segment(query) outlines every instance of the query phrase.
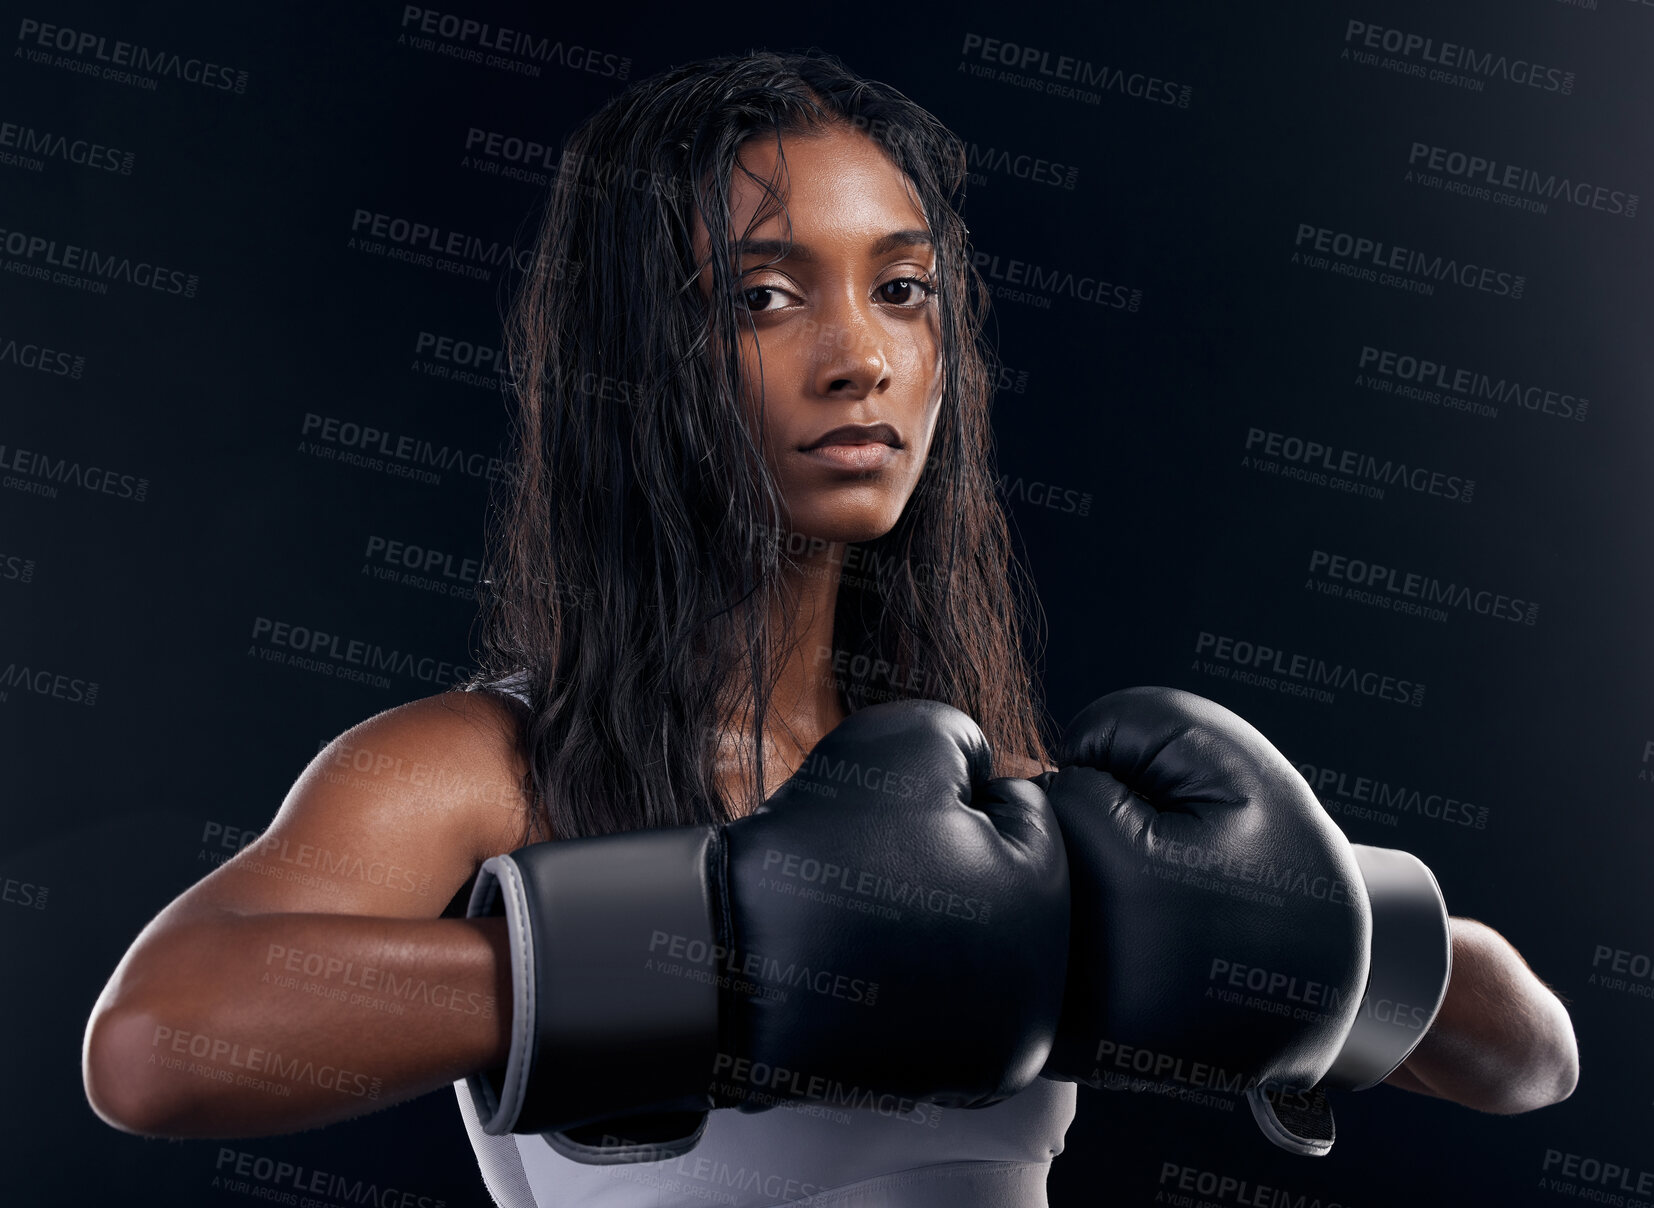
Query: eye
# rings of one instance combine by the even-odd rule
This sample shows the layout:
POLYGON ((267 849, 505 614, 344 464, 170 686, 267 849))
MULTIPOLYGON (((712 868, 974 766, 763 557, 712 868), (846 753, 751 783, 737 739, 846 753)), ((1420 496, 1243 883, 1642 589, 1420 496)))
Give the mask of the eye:
POLYGON ((888 301, 907 309, 916 309, 926 304, 938 291, 933 279, 927 277, 911 276, 892 280, 880 286, 879 290, 887 290, 893 287, 901 287, 907 292, 903 298, 887 298, 888 301))
POLYGON ((749 286, 737 292, 737 304, 754 313, 769 311, 782 308, 770 305, 776 296, 788 296, 786 291, 774 285, 749 286))

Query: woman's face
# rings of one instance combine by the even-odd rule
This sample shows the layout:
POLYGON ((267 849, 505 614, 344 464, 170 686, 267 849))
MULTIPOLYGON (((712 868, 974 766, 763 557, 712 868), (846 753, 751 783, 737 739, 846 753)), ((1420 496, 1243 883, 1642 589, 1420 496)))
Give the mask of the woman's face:
MULTIPOLYGON (((831 132, 783 139, 784 165, 777 187, 788 205, 735 242, 765 199, 762 189, 737 170, 731 183, 732 244, 739 308, 751 314, 753 331, 742 324, 739 338, 744 407, 752 420, 763 407, 765 456, 786 502, 790 531, 830 541, 859 542, 882 535, 894 527, 924 468, 940 405, 942 376, 939 301, 928 292, 935 277, 935 256, 925 220, 904 186, 905 177, 866 135, 836 127, 831 132), (792 246, 787 257, 763 268, 781 250, 764 242, 789 238, 792 246)), ((741 147, 739 158, 760 179, 770 180, 778 165, 774 139, 753 139, 741 147)), ((709 246, 704 226, 697 226, 695 251, 704 257, 709 246)), ((700 275, 703 294, 711 290, 710 268, 700 275)))

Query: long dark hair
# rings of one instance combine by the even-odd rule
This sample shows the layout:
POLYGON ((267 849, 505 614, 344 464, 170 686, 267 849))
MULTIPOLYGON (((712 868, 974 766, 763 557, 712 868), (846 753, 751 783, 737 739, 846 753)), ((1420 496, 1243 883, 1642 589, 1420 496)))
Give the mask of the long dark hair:
MULTIPOLYGON (((714 773, 718 735, 743 710, 760 736, 781 658, 764 607, 782 572, 804 552, 802 538, 782 531, 783 502, 740 405, 739 310, 729 248, 730 182, 742 142, 844 126, 872 137, 911 181, 935 243, 944 383, 929 460, 894 530, 848 551, 835 611, 833 652, 806 651, 852 711, 881 699, 915 697, 947 701, 977 720, 1000 762, 1008 753, 1044 762, 1048 719, 1037 700, 1023 637, 1043 643, 1043 616, 1012 548, 992 471, 989 351, 981 338, 988 302, 960 214, 967 161, 960 141, 914 101, 814 50, 713 58, 670 69, 615 96, 568 138, 535 244, 536 257, 508 315, 506 338, 517 412, 506 498, 493 512, 476 687, 513 675, 529 699, 521 734, 530 798, 546 811, 525 831, 562 838, 730 819, 714 773), (697 210, 710 236, 711 297, 702 297, 691 239, 697 210)), ((764 783, 760 742, 745 782, 755 799, 764 783)), ((759 222, 783 201, 771 185, 752 176, 770 194, 759 222)))

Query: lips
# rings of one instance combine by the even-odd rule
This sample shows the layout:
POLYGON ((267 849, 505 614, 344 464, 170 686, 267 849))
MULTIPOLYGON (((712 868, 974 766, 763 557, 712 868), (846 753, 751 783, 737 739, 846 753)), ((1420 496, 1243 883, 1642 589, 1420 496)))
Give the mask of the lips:
POLYGON ((866 425, 842 425, 827 432, 810 444, 802 447, 801 451, 809 451, 827 446, 848 445, 885 444, 897 449, 902 447, 900 437, 889 423, 880 423, 866 425))

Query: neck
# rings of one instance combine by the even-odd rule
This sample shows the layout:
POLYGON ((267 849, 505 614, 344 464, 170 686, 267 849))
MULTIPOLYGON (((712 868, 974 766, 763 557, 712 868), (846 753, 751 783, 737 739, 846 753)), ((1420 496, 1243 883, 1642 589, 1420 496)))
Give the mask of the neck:
MULTIPOLYGON (((834 614, 847 546, 841 542, 810 542, 808 552, 794 560, 795 565, 783 573, 767 604, 766 623, 771 646, 780 664, 766 714, 766 747, 801 754, 845 717, 831 658, 834 634, 834 614)), ((750 698, 739 712, 738 728, 751 740, 753 719, 750 698)))
POLYGON ((770 630, 782 655, 782 665, 773 699, 778 718, 810 745, 844 718, 831 652, 834 639, 834 615, 847 545, 831 541, 822 549, 812 549, 794 570, 783 576, 777 596, 771 607, 770 630))

